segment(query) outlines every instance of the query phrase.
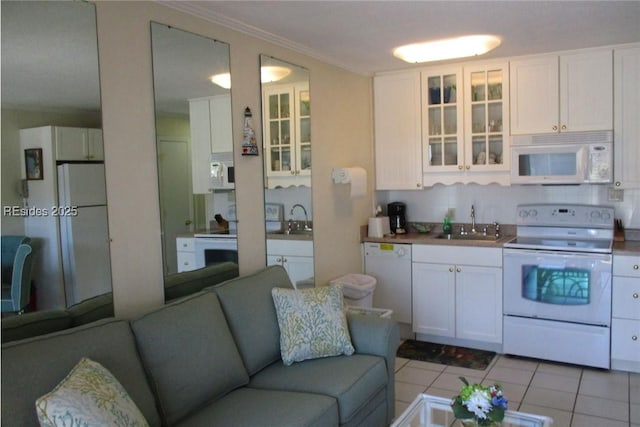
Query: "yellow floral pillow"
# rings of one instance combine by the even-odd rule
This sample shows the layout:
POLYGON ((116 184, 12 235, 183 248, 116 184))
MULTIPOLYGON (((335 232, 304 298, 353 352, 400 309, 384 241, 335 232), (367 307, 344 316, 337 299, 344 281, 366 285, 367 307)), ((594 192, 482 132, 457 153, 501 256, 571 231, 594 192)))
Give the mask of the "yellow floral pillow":
POLYGON ((98 363, 84 357, 72 370, 63 381, 59 383, 53 391, 36 400, 36 406, 39 422, 42 427, 74 426, 135 427, 149 427, 140 411, 122 386, 108 370, 98 363))
POLYGON ((280 333, 281 356, 285 365, 290 365, 294 362, 315 358, 333 356, 344 354, 351 355, 354 351, 349 332, 346 317, 344 313, 342 288, 338 285, 331 285, 322 287, 298 290, 278 288, 272 288, 272 295, 276 309, 280 333))

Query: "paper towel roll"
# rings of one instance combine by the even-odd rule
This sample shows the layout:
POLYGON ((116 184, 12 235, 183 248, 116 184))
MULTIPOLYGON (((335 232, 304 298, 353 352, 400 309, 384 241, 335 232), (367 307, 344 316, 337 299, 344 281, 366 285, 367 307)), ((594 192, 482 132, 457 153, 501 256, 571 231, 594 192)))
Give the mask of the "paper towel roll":
POLYGON ((341 183, 350 184, 350 198, 366 196, 367 182, 366 170, 360 167, 351 167, 347 168, 334 169, 332 174, 334 183, 341 183))

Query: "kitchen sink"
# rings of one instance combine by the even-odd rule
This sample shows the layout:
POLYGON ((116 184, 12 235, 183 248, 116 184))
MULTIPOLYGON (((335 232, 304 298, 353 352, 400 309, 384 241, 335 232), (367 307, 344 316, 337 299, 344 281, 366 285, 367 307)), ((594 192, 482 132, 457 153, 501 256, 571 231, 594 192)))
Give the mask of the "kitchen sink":
POLYGON ((434 237, 440 239, 454 240, 475 241, 490 241, 494 242, 501 238, 494 235, 486 235, 478 233, 473 234, 450 234, 452 235, 444 234, 439 234, 434 237))
POLYGON ((268 234, 289 235, 304 235, 311 236, 313 232, 312 230, 291 230, 289 231, 277 231, 269 232, 268 234))

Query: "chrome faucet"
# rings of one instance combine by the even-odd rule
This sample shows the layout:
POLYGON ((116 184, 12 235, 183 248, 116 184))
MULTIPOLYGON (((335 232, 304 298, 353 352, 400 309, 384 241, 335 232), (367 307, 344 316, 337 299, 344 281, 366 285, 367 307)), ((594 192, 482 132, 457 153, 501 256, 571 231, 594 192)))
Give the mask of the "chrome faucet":
POLYGON ((470 216, 472 220, 471 229, 471 233, 476 233, 475 225, 475 210, 474 205, 471 205, 471 214, 470 216))
POLYGON ((303 205, 299 204, 294 204, 291 209, 290 214, 291 215, 295 214, 294 213, 294 210, 296 207, 300 207, 302 209, 305 216, 305 219, 304 230, 309 231, 311 231, 311 227, 310 229, 308 222, 309 222, 307 212, 303 205))

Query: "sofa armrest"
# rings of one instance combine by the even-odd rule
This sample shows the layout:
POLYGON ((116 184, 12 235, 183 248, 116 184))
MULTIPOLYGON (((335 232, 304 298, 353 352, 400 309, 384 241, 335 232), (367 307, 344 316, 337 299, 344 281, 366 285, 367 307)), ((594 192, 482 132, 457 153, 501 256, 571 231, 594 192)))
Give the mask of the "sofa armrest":
POLYGON ((347 313, 347 317, 352 343, 355 349, 356 353, 365 354, 369 354, 384 357, 386 363, 388 379, 387 390, 387 413, 388 417, 387 422, 390 423, 394 416, 395 408, 395 363, 396 353, 400 343, 399 331, 399 327, 396 321, 388 318, 384 318, 376 316, 353 313, 347 313))

